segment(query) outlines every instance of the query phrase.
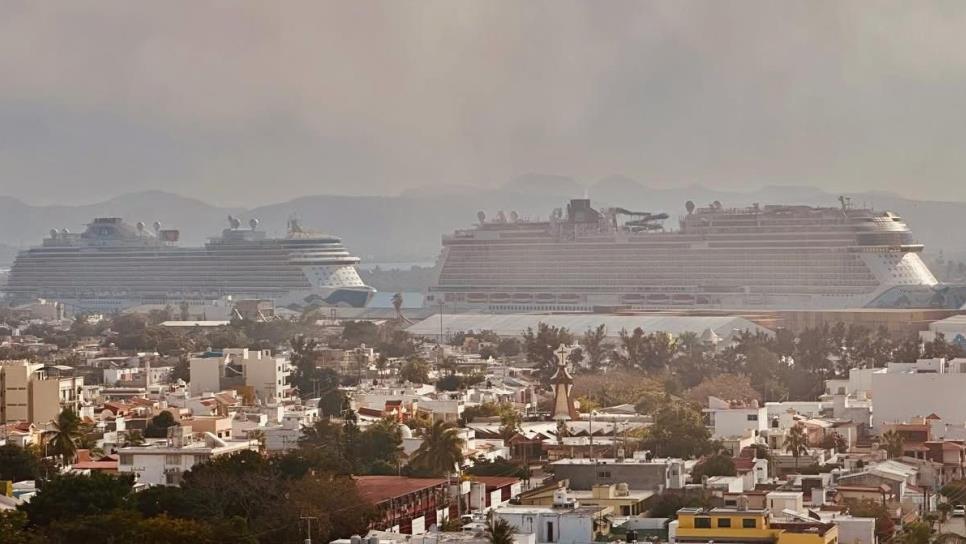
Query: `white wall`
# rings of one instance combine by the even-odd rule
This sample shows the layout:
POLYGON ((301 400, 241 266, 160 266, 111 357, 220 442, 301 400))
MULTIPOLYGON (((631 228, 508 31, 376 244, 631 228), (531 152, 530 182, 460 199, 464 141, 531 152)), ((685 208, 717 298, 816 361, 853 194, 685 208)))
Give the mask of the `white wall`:
POLYGON ((877 373, 872 376, 873 427, 879 429, 886 423, 908 421, 917 416, 926 416, 933 412, 938 415, 946 422, 958 426, 966 421, 966 396, 962 395, 966 388, 966 374, 905 374, 877 373))

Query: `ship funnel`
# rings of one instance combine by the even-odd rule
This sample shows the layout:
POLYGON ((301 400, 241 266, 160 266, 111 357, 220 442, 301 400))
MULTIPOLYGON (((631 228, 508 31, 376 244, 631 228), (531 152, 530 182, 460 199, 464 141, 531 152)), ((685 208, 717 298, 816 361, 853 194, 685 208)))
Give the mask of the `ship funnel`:
POLYGON ((153 224, 153 228, 156 233, 159 232, 162 226, 161 222, 159 221, 155 221, 153 224))
POLYGON ((142 222, 140 221, 136 223, 136 228, 139 233, 143 233, 143 232, 145 228, 145 224, 142 222))
POLYGON ((253 218, 249 220, 249 224, 250 228, 254 231, 257 227, 259 223, 259 219, 253 218))

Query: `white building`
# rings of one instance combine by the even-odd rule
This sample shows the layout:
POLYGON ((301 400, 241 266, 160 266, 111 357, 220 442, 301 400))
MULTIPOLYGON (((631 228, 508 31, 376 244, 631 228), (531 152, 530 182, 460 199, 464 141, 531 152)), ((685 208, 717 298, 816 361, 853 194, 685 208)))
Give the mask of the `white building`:
POLYGON ((553 543, 560 544, 586 544, 594 541, 596 521, 600 518, 603 508, 599 507, 582 507, 575 501, 567 497, 566 490, 561 490, 555 495, 553 506, 503 506, 492 511, 495 519, 504 520, 510 524, 516 533, 533 534, 537 544, 553 543))
POLYGON ((122 448, 118 451, 119 455, 118 472, 123 473, 134 473, 137 483, 149 485, 179 485, 184 473, 190 470, 195 464, 202 463, 212 458, 247 450, 257 451, 259 443, 247 439, 239 440, 230 440, 220 439, 210 433, 205 433, 201 439, 193 439, 190 427, 175 427, 178 432, 170 439, 148 445, 122 448))
POLYGON ((250 387, 257 399, 266 404, 275 404, 287 397, 292 392, 287 380, 290 374, 290 363, 282 357, 273 357, 270 350, 250 350, 246 348, 223 349, 220 355, 190 359, 190 392, 192 396, 238 387, 250 387))
POLYGON ((705 414, 706 424, 712 431, 713 439, 722 439, 756 437, 767 430, 767 409, 754 400, 750 402, 736 401, 728 401, 714 397, 709 397, 709 407, 703 410, 705 414))
MULTIPOLYGON (((966 398, 962 393, 966 388, 966 373, 960 372, 966 368, 958 364, 947 364, 943 359, 932 359, 910 364, 891 364, 885 369, 880 369, 872 375, 871 397, 873 405, 873 428, 880 429, 885 424, 910 421, 915 418, 936 414, 944 421, 953 425, 961 425, 966 423, 966 398)), ((957 359, 952 363, 960 363, 957 359)))

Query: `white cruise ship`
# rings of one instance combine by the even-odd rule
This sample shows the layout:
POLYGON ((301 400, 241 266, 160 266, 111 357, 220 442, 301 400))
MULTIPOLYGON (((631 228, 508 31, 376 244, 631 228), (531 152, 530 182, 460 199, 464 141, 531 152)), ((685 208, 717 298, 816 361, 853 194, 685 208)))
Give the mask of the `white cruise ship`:
POLYGON ((109 311, 141 304, 170 304, 208 302, 226 297, 271 299, 281 306, 300 308, 316 305, 364 306, 373 292, 360 278, 356 269, 359 259, 349 254, 339 238, 304 230, 297 220, 290 219, 286 238, 270 238, 258 229, 258 221, 253 218, 245 228, 237 218, 229 217, 229 227, 202 247, 182 247, 178 245, 179 230, 163 229, 157 221, 150 230, 142 222, 132 226, 118 218, 97 218, 80 234, 53 229, 42 245, 19 253, 2 288, 13 302, 42 298, 60 301, 78 311, 109 311))
POLYGON ((588 199, 572 200, 565 211, 557 208, 548 221, 529 221, 501 213, 491 221, 480 211, 476 227, 444 236, 435 285, 430 289, 427 304, 495 312, 556 311, 589 311, 595 307, 729 309, 831 309, 864 307, 880 300, 908 300, 899 290, 930 291, 938 282, 920 258, 923 246, 915 242, 907 225, 894 213, 852 208, 847 198, 842 198, 840 207, 770 205, 728 210, 718 202, 697 209, 690 201, 677 229, 664 229, 668 215, 629 211, 621 208, 593 209, 588 199))

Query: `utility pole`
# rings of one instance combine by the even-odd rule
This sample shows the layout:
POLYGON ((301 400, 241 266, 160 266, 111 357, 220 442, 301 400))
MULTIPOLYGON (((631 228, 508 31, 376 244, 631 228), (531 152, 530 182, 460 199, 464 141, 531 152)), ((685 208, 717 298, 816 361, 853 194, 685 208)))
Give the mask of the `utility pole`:
POLYGON ((299 520, 305 520, 307 524, 307 536, 305 540, 304 539, 304 544, 312 544, 312 540, 311 525, 312 520, 316 520, 319 518, 312 516, 301 516, 299 520))

